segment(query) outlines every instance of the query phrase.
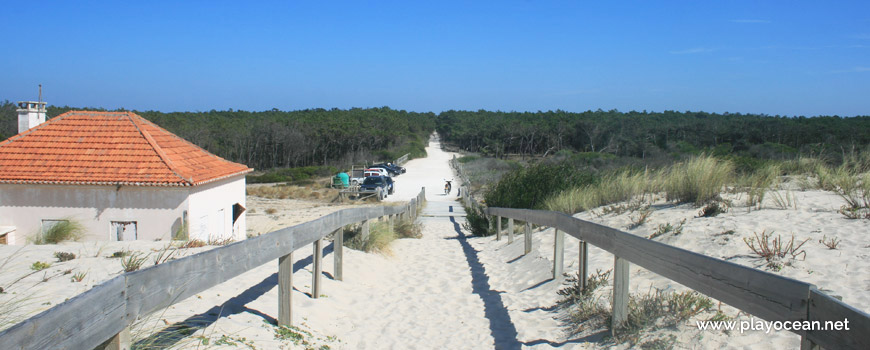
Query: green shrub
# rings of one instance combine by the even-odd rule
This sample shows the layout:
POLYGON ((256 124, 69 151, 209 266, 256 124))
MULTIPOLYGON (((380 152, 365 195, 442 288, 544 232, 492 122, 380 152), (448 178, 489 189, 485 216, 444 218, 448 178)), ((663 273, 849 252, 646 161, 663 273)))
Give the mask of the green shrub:
POLYGON ((466 214, 466 222, 462 224, 462 227, 476 236, 483 237, 492 235, 494 232, 490 230, 488 218, 485 215, 479 208, 473 207, 472 208, 464 207, 466 214))
POLYGON ((457 160, 460 163, 468 163, 476 160, 480 158, 479 156, 464 156, 457 158, 457 160))
POLYGON ((543 208, 545 200, 554 193, 595 182, 596 178, 592 173, 564 164, 557 165, 543 164, 539 163, 525 168, 518 169, 504 175, 501 179, 485 196, 486 204, 492 207, 525 208, 543 208))
POLYGON ((31 269, 35 271, 40 271, 48 268, 51 267, 51 263, 47 263, 39 261, 35 261, 31 266, 31 269))
POLYGON ((332 166, 307 166, 302 167, 275 169, 269 171, 261 175, 248 175, 245 180, 249 183, 268 183, 281 182, 302 183, 316 177, 323 177, 333 175, 340 170, 332 166))
POLYGON ((84 227, 76 221, 68 218, 59 221, 47 229, 40 235, 36 235, 33 241, 34 244, 56 244, 63 241, 73 241, 78 240, 84 235, 84 227))

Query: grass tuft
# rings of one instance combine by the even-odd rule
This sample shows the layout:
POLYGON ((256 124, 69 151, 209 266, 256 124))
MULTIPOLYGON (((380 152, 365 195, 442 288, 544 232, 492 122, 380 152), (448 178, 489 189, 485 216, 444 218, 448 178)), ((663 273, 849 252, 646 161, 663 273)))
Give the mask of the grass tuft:
POLYGON ((422 238, 422 225, 413 222, 409 219, 404 219, 402 220, 397 220, 395 223, 394 230, 398 238, 415 238, 417 239, 422 238))
POLYGON ((670 292, 655 289, 646 295, 630 297, 627 318, 625 322, 614 331, 614 337, 618 342, 627 341, 633 346, 639 342, 643 331, 648 330, 675 326, 697 315, 712 309, 713 303, 710 299, 694 291, 688 291, 680 293, 670 292))
POLYGON ((708 155, 703 155, 691 159, 686 162, 677 163, 661 175, 661 187, 667 194, 667 199, 679 202, 690 203, 700 206, 719 198, 719 194, 724 186, 733 181, 734 165, 729 161, 723 161, 708 155))
POLYGON ((56 223, 40 234, 35 235, 32 239, 32 242, 39 245, 44 244, 56 244, 63 241, 78 241, 84 234, 84 227, 78 222, 69 218, 66 218, 56 223))
POLYGON ((396 234, 390 228, 388 223, 384 222, 370 223, 369 235, 363 238, 362 229, 358 228, 352 231, 345 232, 345 245, 350 248, 367 252, 388 255, 392 254, 390 247, 391 243, 397 238, 396 234))
POLYGON ((140 252, 136 252, 126 256, 121 259, 121 263, 122 269, 126 272, 130 272, 135 271, 140 269, 147 259, 147 255, 143 256, 140 252))

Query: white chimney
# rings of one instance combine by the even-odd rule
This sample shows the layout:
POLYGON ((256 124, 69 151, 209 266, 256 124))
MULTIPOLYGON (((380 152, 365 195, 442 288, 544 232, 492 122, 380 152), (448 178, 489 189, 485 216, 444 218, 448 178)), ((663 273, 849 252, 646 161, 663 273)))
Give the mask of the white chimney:
POLYGON ((18 103, 19 109, 17 109, 18 115, 18 132, 21 133, 45 122, 46 116, 46 102, 22 101, 18 103))
POLYGON ((46 103, 42 101, 42 86, 40 83, 39 88, 39 97, 37 102, 31 101, 22 101, 18 102, 19 109, 17 110, 18 114, 18 133, 21 133, 45 122, 46 114, 46 103))

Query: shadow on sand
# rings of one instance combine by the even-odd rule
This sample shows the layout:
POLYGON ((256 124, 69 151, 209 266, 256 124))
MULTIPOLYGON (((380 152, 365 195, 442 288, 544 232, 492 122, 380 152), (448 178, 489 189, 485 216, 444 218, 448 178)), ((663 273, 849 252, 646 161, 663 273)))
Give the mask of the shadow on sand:
POLYGON ((478 253, 469 243, 466 236, 462 231, 460 225, 455 221, 455 217, 451 216, 449 220, 453 223, 454 228, 458 235, 457 239, 461 245, 467 261, 471 269, 473 293, 478 295, 484 303, 485 313, 485 317, 489 320, 491 336, 494 338, 496 349, 521 349, 521 344, 517 339, 518 334, 515 326, 512 322, 509 313, 502 300, 500 292, 492 290, 484 268, 478 257, 478 253))
MULTIPOLYGON (((255 309, 247 308, 247 304, 259 298, 277 286, 278 282, 278 274, 274 273, 238 295, 202 313, 190 317, 152 334, 146 338, 136 341, 133 347, 143 347, 159 349, 172 347, 184 338, 210 326, 220 318, 245 312, 259 316, 272 325, 277 325, 277 321, 274 317, 255 309)), ((309 256, 293 263, 293 272, 299 271, 312 263, 313 257, 309 256)), ((324 255, 331 254, 334 248, 333 244, 329 244, 324 250, 324 255)), ((158 328, 163 323, 156 319, 151 324, 155 324, 154 328, 158 328)), ((160 313, 155 313, 151 315, 158 318, 160 313)), ((325 273, 328 278, 333 278, 331 274, 325 273)), ((277 310, 277 304, 273 308, 277 310)))

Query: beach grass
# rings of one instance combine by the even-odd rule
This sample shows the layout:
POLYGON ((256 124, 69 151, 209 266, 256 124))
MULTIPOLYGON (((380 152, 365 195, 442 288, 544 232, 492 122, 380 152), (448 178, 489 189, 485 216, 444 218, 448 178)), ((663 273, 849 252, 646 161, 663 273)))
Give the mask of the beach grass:
POLYGON ((64 218, 48 228, 44 230, 41 234, 37 234, 31 237, 32 244, 56 244, 63 241, 77 241, 84 235, 85 231, 84 226, 77 221, 70 218, 64 218))

